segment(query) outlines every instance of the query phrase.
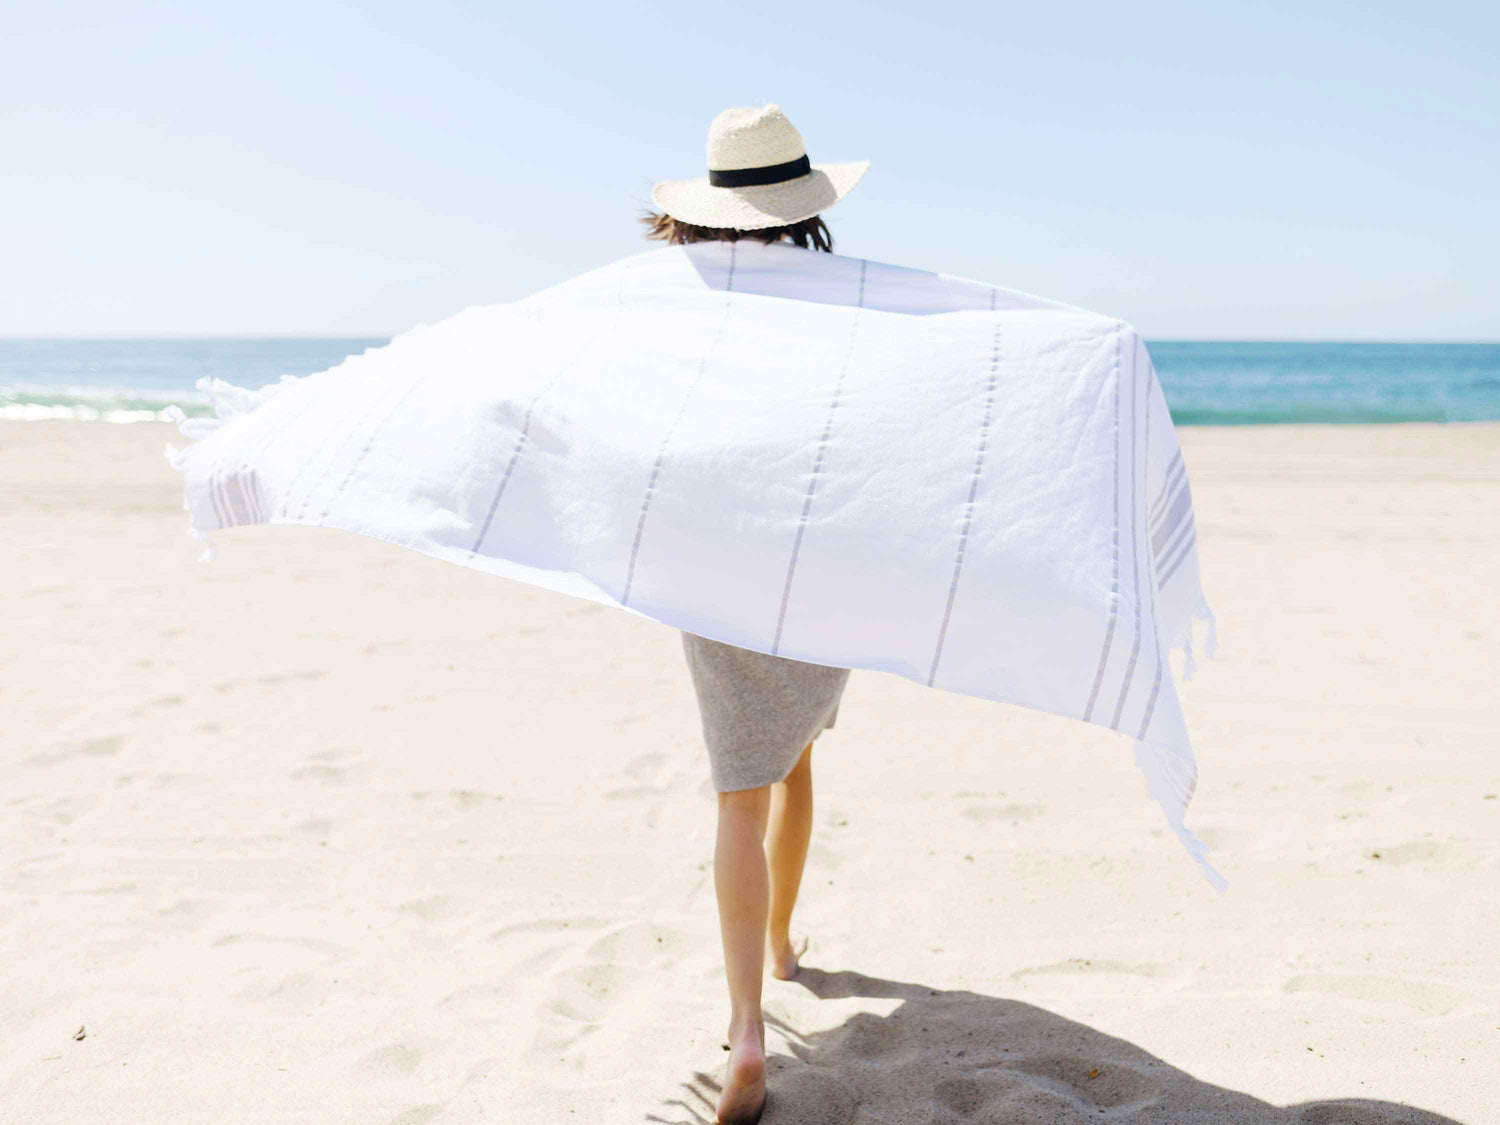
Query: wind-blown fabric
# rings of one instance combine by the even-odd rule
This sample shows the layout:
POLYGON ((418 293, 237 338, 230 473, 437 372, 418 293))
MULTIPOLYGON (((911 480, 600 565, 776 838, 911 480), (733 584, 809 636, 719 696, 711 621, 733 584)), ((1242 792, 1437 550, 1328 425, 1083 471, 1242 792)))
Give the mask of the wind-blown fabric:
POLYGON ((892 672, 931 686, 1078 718, 1130 735, 1150 792, 1216 887, 1224 884, 1183 822, 1197 774, 1168 655, 1174 645, 1191 651, 1193 618, 1212 618, 1201 589, 1191 489, 1170 416, 1141 336, 1126 322, 979 282, 776 244, 710 242, 643 252, 515 302, 471 308, 318 373, 254 391, 205 380, 219 417, 178 420, 195 444, 167 455, 185 474, 185 502, 195 534, 246 524, 287 523, 345 528, 469 567, 617 607, 728 644, 820 664, 892 672))

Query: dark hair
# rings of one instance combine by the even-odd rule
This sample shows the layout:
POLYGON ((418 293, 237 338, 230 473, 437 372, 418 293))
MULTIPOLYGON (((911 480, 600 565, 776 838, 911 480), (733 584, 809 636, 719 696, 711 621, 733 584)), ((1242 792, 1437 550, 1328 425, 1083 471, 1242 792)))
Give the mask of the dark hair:
POLYGON ((819 214, 788 225, 753 229, 715 228, 685 223, 666 214, 647 211, 640 219, 647 227, 644 237, 677 244, 705 241, 721 241, 734 242, 744 238, 770 243, 786 238, 805 250, 811 243, 813 249, 832 253, 833 240, 828 228, 819 214))

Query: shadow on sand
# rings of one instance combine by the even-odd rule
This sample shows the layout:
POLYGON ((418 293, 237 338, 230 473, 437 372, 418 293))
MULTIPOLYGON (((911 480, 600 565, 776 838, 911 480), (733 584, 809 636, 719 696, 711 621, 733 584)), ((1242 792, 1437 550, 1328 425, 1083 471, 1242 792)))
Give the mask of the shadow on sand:
MULTIPOLYGON (((770 1020, 791 1042, 791 1055, 773 1054, 768 1064, 769 1095, 762 1125, 978 1125, 1096 1125, 1100 1122, 1168 1125, 1460 1125, 1452 1119, 1396 1103, 1347 1098, 1280 1107, 1199 1080, 1127 1042, 1023 1002, 805 967, 795 980, 820 998, 872 997, 903 1001, 888 1017, 857 1013, 839 1027, 805 1036, 782 1022, 770 1020)), ((701 1072, 647 1121, 667 1125, 702 1125, 713 1122, 719 1081, 701 1072)))

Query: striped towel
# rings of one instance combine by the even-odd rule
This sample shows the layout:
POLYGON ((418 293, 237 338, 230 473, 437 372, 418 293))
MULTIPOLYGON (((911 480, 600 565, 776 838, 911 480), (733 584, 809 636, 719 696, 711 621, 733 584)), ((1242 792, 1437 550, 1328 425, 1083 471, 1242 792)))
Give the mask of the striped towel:
POLYGON ((891 671, 928 685, 1082 719, 1130 735, 1151 794, 1216 887, 1224 884, 1183 822, 1197 772, 1167 653, 1192 647, 1193 618, 1213 619, 1201 590, 1191 492, 1170 416, 1141 336, 1121 320, 982 283, 777 244, 742 242, 655 248, 514 302, 471 308, 316 374, 250 390, 204 380, 218 417, 177 420, 195 444, 167 455, 185 474, 185 505, 195 534, 244 524, 289 523, 345 528, 467 566, 624 609, 727 644, 820 664, 891 671))

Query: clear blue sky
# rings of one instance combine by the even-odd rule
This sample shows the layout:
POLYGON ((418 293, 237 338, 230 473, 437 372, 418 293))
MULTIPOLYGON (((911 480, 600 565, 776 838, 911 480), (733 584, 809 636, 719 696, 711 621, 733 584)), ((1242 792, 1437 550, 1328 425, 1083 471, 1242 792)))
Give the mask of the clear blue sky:
POLYGON ((1126 317, 1152 338, 1500 338, 1500 16, 1494 3, 1252 3, 916 4, 369 3, 57 3, 9 5, 0 28, 0 335, 153 334, 387 334, 473 304, 509 299, 644 248, 634 219, 655 179, 701 174, 706 125, 721 107, 778 101, 801 130, 814 160, 873 160, 862 185, 827 215, 841 252, 974 277, 1126 317))

